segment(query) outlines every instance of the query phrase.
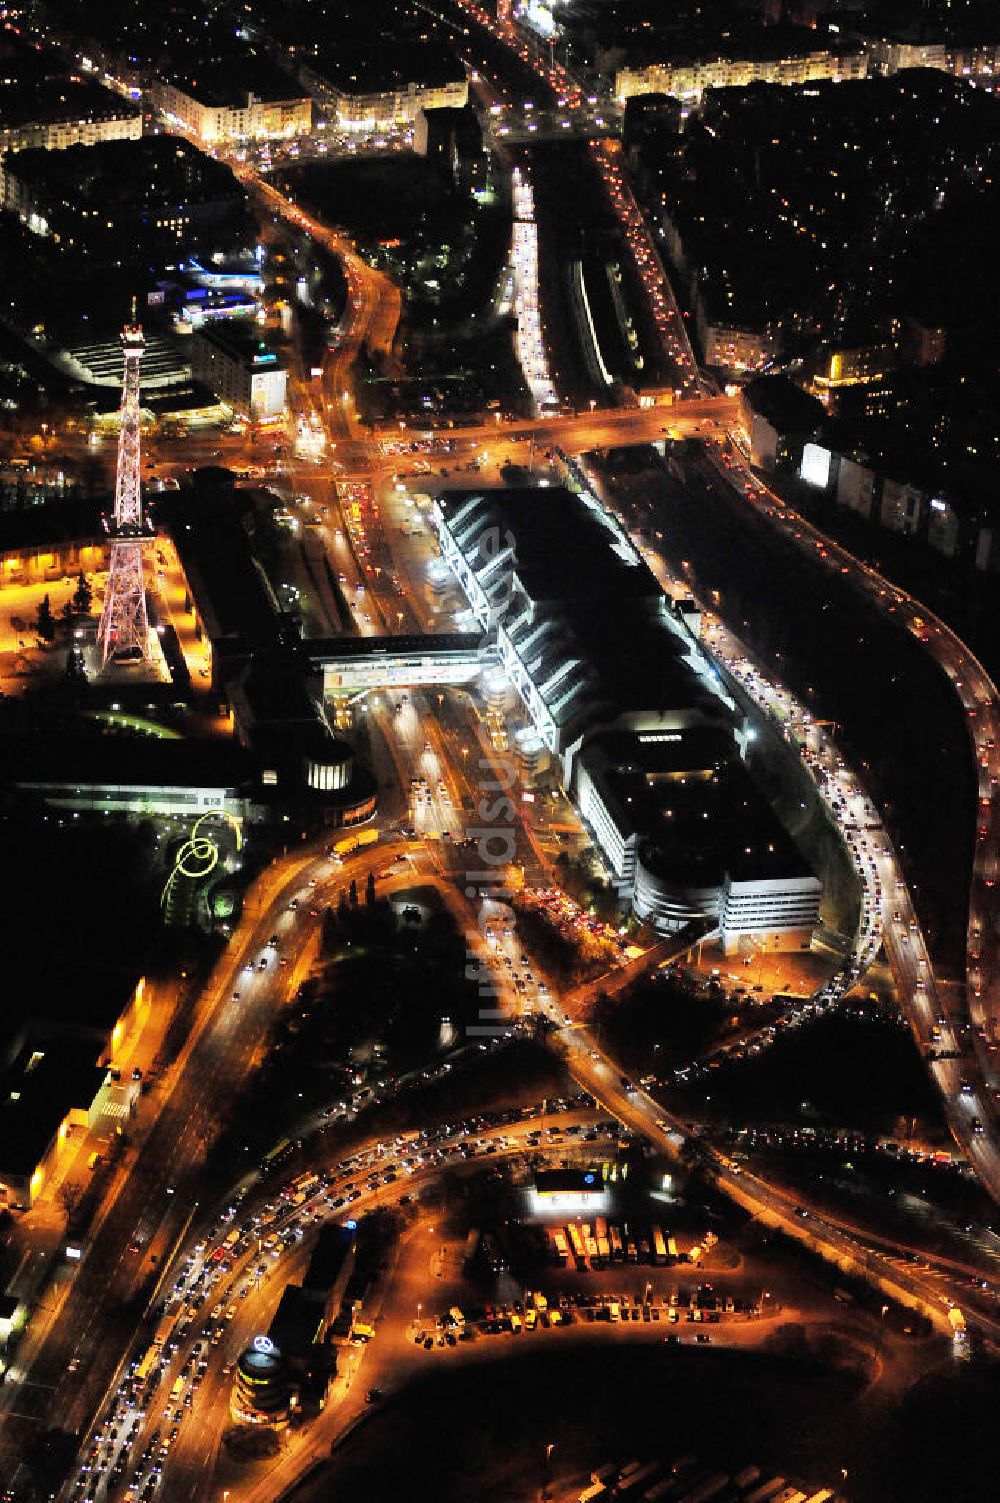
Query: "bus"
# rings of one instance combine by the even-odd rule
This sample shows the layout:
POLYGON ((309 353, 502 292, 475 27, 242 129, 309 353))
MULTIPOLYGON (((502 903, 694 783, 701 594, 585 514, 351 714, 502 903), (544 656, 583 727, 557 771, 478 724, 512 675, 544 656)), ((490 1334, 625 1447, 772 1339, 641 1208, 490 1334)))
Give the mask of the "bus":
POLYGON ((662 1230, 657 1224, 652 1227, 653 1245, 653 1261, 656 1266, 666 1266, 668 1258, 667 1247, 662 1230))
POLYGON ((613 1262, 620 1262, 624 1261, 624 1251, 622 1235, 619 1229, 616 1225, 611 1225, 610 1230, 611 1258, 613 1262))
POLYGON ((579 1226, 570 1222, 567 1228, 577 1270, 585 1267, 586 1259, 586 1254, 582 1235, 579 1226))
POLYGON ((163 1316, 158 1327, 153 1339, 153 1344, 159 1351, 162 1359, 168 1352, 176 1350, 178 1343, 174 1333, 175 1315, 168 1314, 163 1316))
POLYGON ((300 1175, 288 1185, 283 1193, 286 1199, 290 1199, 297 1205, 302 1204, 307 1197, 320 1183, 319 1175, 314 1172, 307 1172, 300 1175))
POLYGON ((298 1144, 288 1139, 281 1139, 265 1156, 261 1165, 261 1175, 269 1174, 289 1161, 293 1155, 298 1144))
POLYGON ((134 1378, 141 1383, 145 1383, 154 1370, 159 1377, 160 1349, 157 1345, 153 1344, 148 1349, 134 1371, 134 1378))

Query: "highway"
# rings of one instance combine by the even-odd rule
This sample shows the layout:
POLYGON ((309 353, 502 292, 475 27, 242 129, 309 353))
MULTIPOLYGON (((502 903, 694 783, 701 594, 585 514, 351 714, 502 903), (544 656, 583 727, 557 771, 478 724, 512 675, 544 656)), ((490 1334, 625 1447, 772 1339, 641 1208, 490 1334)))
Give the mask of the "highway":
MULTIPOLYGON (((524 1155, 534 1126, 560 1109, 578 1113, 568 1121, 590 1124, 576 1099, 555 1106, 502 1113, 502 1123, 461 1122, 368 1144, 335 1162, 324 1148, 325 1117, 338 1110, 354 1117, 361 1102, 341 1103, 312 1123, 310 1163, 320 1178, 316 1186, 298 1194, 270 1178, 251 1174, 191 1228, 164 1277, 166 1311, 152 1313, 161 1347, 149 1378, 129 1377, 130 1363, 120 1367, 63 1498, 101 1503, 116 1486, 130 1484, 137 1498, 199 1499, 213 1497, 213 1471, 226 1424, 233 1361, 270 1319, 285 1281, 304 1265, 313 1231, 326 1219, 351 1215, 407 1197, 442 1168, 496 1153, 524 1155)), ((580 1086, 616 1119, 672 1157, 682 1153, 696 1160, 729 1196, 766 1221, 818 1249, 840 1267, 873 1278, 896 1297, 934 1311, 944 1328, 953 1302, 939 1276, 901 1262, 893 1252, 872 1250, 853 1230, 832 1218, 811 1213, 718 1151, 641 1089, 624 1083, 615 1061, 544 992, 536 992, 533 1004, 553 1019, 556 1045, 580 1086)), ((245 1495, 253 1500, 271 1498, 328 1447, 331 1430, 345 1423, 348 1413, 333 1402, 290 1457, 245 1495)), ((512 933, 497 942, 490 960, 501 978, 517 944, 512 933)), ((976 1325, 994 1339, 1000 1336, 1000 1322, 985 1313, 976 1315, 976 1325)), ((614 1142, 617 1130, 597 1123, 587 1131, 614 1142)), ((131 1368, 137 1366, 147 1348, 145 1337, 132 1347, 131 1368)))
POLYGON ((995 684, 971 650, 929 609, 811 524, 766 485, 743 460, 720 468, 723 478, 774 527, 798 547, 854 585, 890 622, 918 639, 948 677, 963 706, 979 775, 979 801, 967 931, 966 1008, 956 1013, 946 1005, 929 950, 888 838, 866 800, 855 808, 856 843, 868 845, 868 825, 873 835, 871 855, 880 874, 884 941, 902 1003, 941 1096, 951 1130, 993 1199, 1000 1202, 1000 1136, 996 1107, 1000 1094, 997 1052, 1000 1045, 1000 826, 997 816, 997 793, 1000 776, 1000 697, 995 684))
MULTIPOLYGON (((198 1003, 185 1049, 153 1096, 125 1172, 72 1283, 60 1319, 36 1354, 5 1390, 0 1473, 8 1476, 47 1413, 81 1429, 101 1405, 131 1334, 120 1308, 149 1285, 152 1268, 130 1251, 139 1225, 178 1230, 190 1208, 175 1194, 195 1173, 216 1130, 220 1101, 231 1099, 259 1058, 267 1028, 293 990, 316 938, 305 909, 288 905, 310 883, 342 884, 324 854, 315 848, 274 864, 198 1003), (267 935, 278 932, 287 970, 267 957, 267 935)), ((737 475, 746 500, 813 549, 922 640, 944 669, 966 706, 982 779, 967 958, 971 1018, 946 1017, 920 930, 886 832, 857 781, 819 730, 808 731, 810 769, 849 840, 867 896, 852 965, 856 976, 869 962, 882 938, 892 961, 905 1008, 922 1049, 938 1053, 931 1065, 954 1131, 994 1198, 1000 1198, 1000 1153, 993 1104, 998 1091, 994 1052, 1000 1027, 999 829, 994 817, 1000 755, 996 688, 971 653, 921 605, 807 525, 746 468, 737 475)), ((355 588, 356 625, 373 630, 425 615, 411 570, 416 562, 384 529, 359 555, 356 536, 353 566, 340 557, 336 536, 345 532, 345 483, 383 485, 390 474, 457 465, 486 446, 521 456, 534 444, 579 453, 626 443, 649 443, 674 432, 682 437, 735 422, 735 400, 706 396, 661 268, 636 226, 613 142, 594 146, 615 209, 626 231, 685 400, 654 408, 601 409, 512 422, 499 417, 463 429, 386 427, 370 432, 357 424, 349 375, 362 346, 390 367, 400 312, 399 290, 372 270, 345 238, 284 197, 251 167, 241 176, 272 212, 343 260, 349 285, 348 320, 328 354, 314 411, 326 439, 326 452, 339 457, 306 468, 339 511, 323 538, 349 582, 367 592, 374 608, 367 611, 355 588)), ((241 1218, 258 1213, 248 1188, 232 1214, 217 1212, 203 1248, 182 1246, 178 1256, 186 1268, 174 1307, 190 1344, 173 1355, 161 1383, 193 1357, 160 1482, 167 1421, 152 1411, 135 1428, 135 1393, 118 1391, 97 1452, 103 1474, 140 1469, 141 1497, 207 1497, 228 1385, 223 1369, 268 1314, 277 1265, 294 1267, 306 1247, 304 1209, 275 1216, 257 1244, 241 1218), (228 1259, 213 1256, 234 1228, 249 1241, 224 1272, 228 1303, 220 1316, 203 1315, 208 1280, 228 1259), (200 1287, 197 1317, 180 1318, 181 1297, 200 1287), (125 1467, 117 1472, 123 1424, 133 1434, 125 1467)), ((865 1272, 946 1320, 949 1297, 922 1271, 902 1268, 831 1218, 812 1214, 728 1159, 641 1090, 625 1090, 616 1065, 575 1018, 569 1020, 512 934, 477 952, 498 977, 508 1013, 544 1011, 553 1021, 555 1042, 582 1089, 660 1150, 694 1156, 728 1196, 826 1255, 865 1272)), ((415 692, 398 712, 388 697, 373 711, 409 799, 406 818, 431 852, 428 876, 448 888, 443 843, 463 837, 463 801, 476 795, 462 749, 481 744, 473 721, 465 738, 460 713, 443 733, 429 694, 415 692)), ((791 737, 802 715, 719 629, 713 645, 722 660, 791 737)), ((338 1214, 347 1174, 371 1170, 371 1161, 330 1169, 331 1177, 308 1214, 338 1214)), ((104 1503, 106 1481, 78 1473, 64 1496, 104 1503)), ((246 440, 213 436, 212 461, 246 456, 246 440)), ((388 854, 378 847, 351 863, 351 876, 384 867, 388 854)), ((359 1189, 357 1209, 371 1205, 385 1181, 359 1189)), ((561 70, 547 82, 563 92, 576 86, 561 70)), ((377 527, 382 503, 376 490, 368 532, 377 527)), ((1000 1326, 978 1316, 980 1328, 995 1340, 1000 1326)), ((481 26, 496 24, 472 5, 465 7, 481 26)), ((531 860, 531 849, 519 832, 520 849, 531 860)), ((186 444, 185 463, 201 451, 186 444)))
MULTIPOLYGON (((154 1275, 148 1244, 169 1240, 189 1209, 178 1192, 196 1173, 221 1122, 220 1104, 234 1099, 252 1069, 275 1016, 301 980, 300 964, 308 961, 318 934, 303 908, 293 915, 288 904, 311 881, 329 879, 335 867, 320 849, 278 860, 262 874, 231 944, 196 1003, 188 1036, 179 1056, 142 1105, 138 1121, 129 1129, 133 1143, 112 1186, 59 1313, 25 1371, 17 1363, 0 1392, 0 1476, 11 1476, 40 1424, 56 1413, 68 1429, 84 1426, 117 1360, 116 1346, 129 1327, 123 1311, 154 1275), (278 967, 266 942, 272 933, 281 935, 289 967, 278 967), (136 1232, 146 1233, 139 1248, 136 1232)), ((357 869, 362 882, 368 868, 386 860, 384 851, 359 858, 357 869)))
MULTIPOLYGON (((123 1487, 177 1499, 215 1497, 213 1471, 229 1415, 232 1365, 254 1336, 267 1329, 285 1283, 304 1270, 315 1231, 324 1221, 359 1217, 369 1210, 411 1200, 440 1174, 490 1158, 539 1152, 528 1136, 544 1129, 550 1149, 553 1122, 595 1144, 595 1154, 617 1138, 618 1124, 589 1112, 585 1101, 571 1100, 513 1109, 382 1140, 370 1138, 348 1157, 337 1160, 324 1148, 325 1122, 313 1125, 314 1186, 298 1194, 289 1177, 252 1173, 208 1216, 189 1232, 164 1275, 165 1300, 149 1321, 149 1342, 156 1336, 158 1354, 147 1377, 133 1377, 150 1345, 143 1338, 133 1350, 132 1361, 121 1364, 63 1497, 100 1503, 123 1487)), ((347 1104, 346 1117, 356 1117, 361 1103, 347 1104)))
MULTIPOLYGON (((707 395, 711 385, 699 372, 684 322, 650 231, 622 168, 620 142, 610 139, 602 102, 589 93, 564 66, 530 43, 527 36, 508 19, 490 14, 473 0, 456 0, 457 7, 515 59, 518 65, 530 69, 537 78, 544 100, 538 116, 545 116, 549 132, 555 135, 552 125, 553 115, 559 130, 587 135, 591 156, 639 278, 677 396, 707 395), (588 119, 597 128, 590 134, 585 126, 588 119)), ((530 121, 524 133, 531 139, 530 121)), ((509 120, 507 130, 510 135, 514 121, 509 120)))

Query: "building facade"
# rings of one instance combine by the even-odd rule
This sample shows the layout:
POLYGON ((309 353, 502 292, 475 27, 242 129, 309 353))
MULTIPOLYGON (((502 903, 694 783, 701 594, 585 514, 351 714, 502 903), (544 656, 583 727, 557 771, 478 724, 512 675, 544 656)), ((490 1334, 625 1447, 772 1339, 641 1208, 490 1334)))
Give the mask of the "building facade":
POLYGON ((168 120, 176 122, 203 146, 242 140, 267 140, 308 135, 312 128, 312 100, 306 95, 282 99, 260 98, 251 89, 241 95, 230 94, 224 100, 207 93, 205 98, 194 83, 162 82, 154 88, 154 97, 158 108, 168 120))
POLYGON ((678 61, 667 61, 619 68, 616 72, 614 90, 616 99, 623 104, 631 97, 644 94, 664 94, 696 103, 707 89, 739 87, 755 83, 787 85, 827 80, 836 82, 867 78, 869 70, 869 57, 863 50, 842 52, 828 49, 818 49, 795 56, 781 57, 708 58, 678 61))
POLYGON ((261 423, 281 420, 286 412, 287 373, 276 354, 253 331, 230 323, 206 325, 195 332, 192 341, 192 373, 234 412, 261 423))
POLYGON ((57 150, 76 145, 91 145, 114 140, 138 140, 142 134, 142 116, 138 106, 97 85, 61 80, 45 82, 31 88, 16 85, 0 90, 0 153, 36 148, 57 150))

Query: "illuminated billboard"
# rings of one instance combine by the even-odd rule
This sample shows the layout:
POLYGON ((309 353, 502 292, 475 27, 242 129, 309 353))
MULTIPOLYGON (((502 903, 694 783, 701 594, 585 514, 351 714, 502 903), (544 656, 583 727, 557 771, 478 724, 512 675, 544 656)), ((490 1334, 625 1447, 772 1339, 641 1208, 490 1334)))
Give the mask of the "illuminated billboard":
POLYGON ((804 446, 800 470, 800 478, 807 483, 820 488, 825 488, 829 485, 832 459, 831 451, 814 443, 808 443, 804 446))

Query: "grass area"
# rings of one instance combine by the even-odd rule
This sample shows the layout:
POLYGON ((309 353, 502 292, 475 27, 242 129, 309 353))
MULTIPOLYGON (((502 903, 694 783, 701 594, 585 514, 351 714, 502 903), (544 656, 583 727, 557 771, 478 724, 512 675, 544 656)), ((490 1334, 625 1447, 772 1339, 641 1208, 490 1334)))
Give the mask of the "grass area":
MULTIPOLYGON (((253 1163, 310 1111, 350 1097, 357 1086, 408 1077, 398 1095, 365 1115, 364 1133, 415 1126, 476 1110, 483 1105, 538 1099, 563 1083, 561 1071, 542 1046, 527 1038, 501 1040, 485 1051, 468 1029, 479 1022, 481 999, 476 984, 466 979, 466 942, 449 915, 441 909, 413 922, 383 901, 368 903, 360 893, 356 905, 346 894, 336 910, 329 911, 324 924, 325 955, 319 973, 304 985, 273 1028, 264 1058, 235 1107, 212 1161, 220 1173, 239 1164, 253 1163)), ((413 889, 413 905, 431 906, 438 902, 433 890, 413 889)))
POLYGON ((364 1497, 374 1503, 405 1498, 457 1503, 473 1494, 484 1503, 537 1499, 546 1445, 554 1445, 551 1464, 552 1493, 557 1497, 588 1481, 587 1470, 610 1459, 691 1455, 734 1468, 753 1460, 821 1479, 829 1472, 830 1458, 847 1448, 857 1393, 856 1380, 837 1353, 828 1360, 803 1346, 798 1353, 767 1354, 685 1349, 619 1341, 511 1349, 509 1356, 438 1369, 410 1387, 356 1433, 324 1475, 297 1492, 296 1503, 325 1503, 330 1497, 364 1497))
POLYGON ((630 1071, 639 1075, 650 1073, 661 1075, 670 1068, 686 1063, 732 1032, 734 1020, 751 1018, 755 1026, 763 1026, 776 1012, 772 1006, 748 999, 742 1005, 725 998, 717 985, 700 992, 684 975, 668 975, 664 972, 642 980, 621 996, 597 1002, 595 1021, 630 1071))
POLYGON ((976 1503, 996 1496, 996 1459, 993 1438, 1000 1371, 995 1360, 982 1358, 972 1367, 957 1366, 951 1359, 907 1394, 890 1419, 880 1444, 860 1459, 853 1477, 863 1496, 923 1503, 976 1503))
POLYGON ((945 1133, 939 1101, 908 1029, 902 1022, 865 1006, 848 1012, 841 1011, 780 1035, 773 1045, 762 1053, 725 1065, 692 1087, 686 1098, 729 1123, 762 1122, 839 1127, 892 1136, 898 1129, 900 1118, 914 1119, 920 1136, 936 1139, 945 1133))
POLYGON ((963 1233, 966 1225, 976 1231, 995 1222, 995 1207, 976 1180, 959 1165, 915 1164, 890 1154, 852 1150, 781 1152, 752 1153, 751 1164, 772 1183, 783 1185, 792 1195, 803 1197, 811 1205, 880 1235, 982 1268, 985 1275, 995 1274, 995 1258, 984 1251, 982 1242, 963 1233))

